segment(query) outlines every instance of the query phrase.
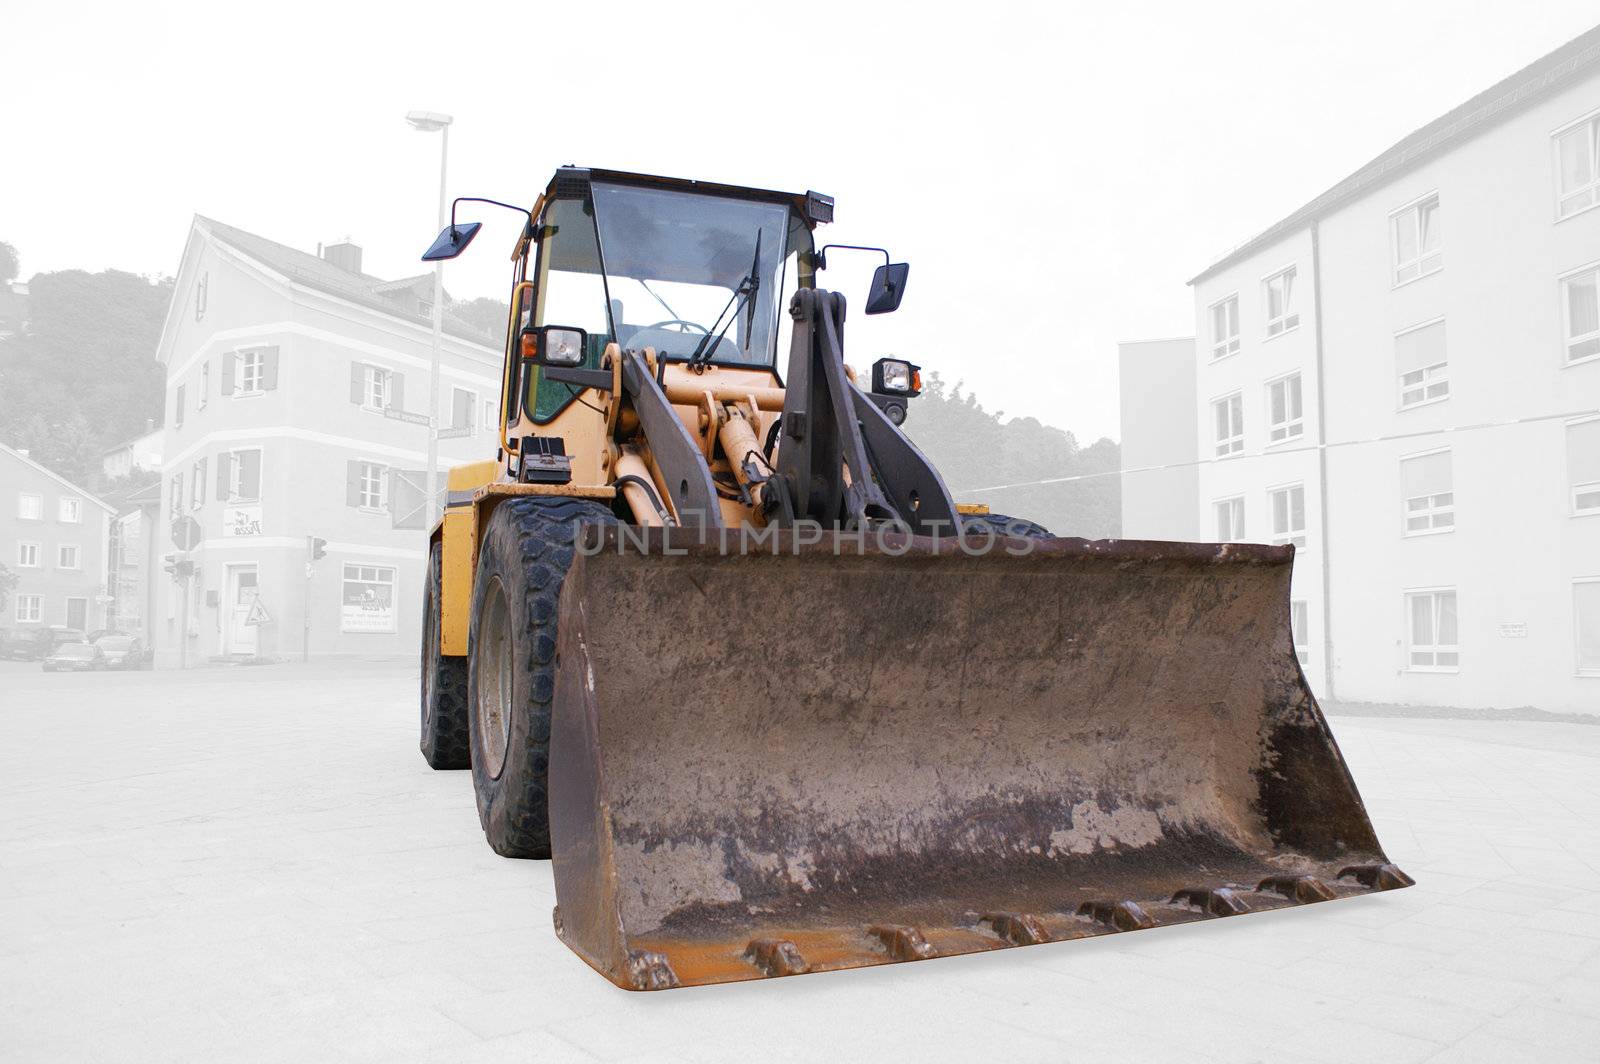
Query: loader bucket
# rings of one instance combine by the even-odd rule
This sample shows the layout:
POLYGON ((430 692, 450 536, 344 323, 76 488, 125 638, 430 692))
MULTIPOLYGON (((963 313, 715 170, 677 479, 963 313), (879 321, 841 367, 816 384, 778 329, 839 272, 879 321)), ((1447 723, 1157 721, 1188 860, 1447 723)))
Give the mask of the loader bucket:
POLYGON ((755 545, 684 542, 693 532, 596 528, 570 570, 561 597, 549 778, 558 934, 591 965, 623 988, 658 989, 922 959, 1225 917, 1410 885, 1382 853, 1357 790, 1293 655, 1288 601, 1293 548, 1234 544, 992 540, 986 553, 953 541, 787 536, 755 545))

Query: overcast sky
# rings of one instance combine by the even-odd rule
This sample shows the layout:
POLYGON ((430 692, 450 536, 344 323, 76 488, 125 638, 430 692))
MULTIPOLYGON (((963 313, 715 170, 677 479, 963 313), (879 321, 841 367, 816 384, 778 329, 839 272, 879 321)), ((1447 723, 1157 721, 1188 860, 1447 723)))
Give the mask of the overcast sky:
MULTIPOLYGON (((822 234, 835 242, 884 244, 913 267, 900 313, 850 322, 847 357, 859 367, 889 352, 966 383, 988 406, 1072 429, 1085 441, 1117 433, 1116 341, 1193 333, 1188 277, 1430 119, 1593 25, 1600 12, 1592 0, 1085 4, 542 4, 524 3, 387 3, 344 12, 332 4, 7 4, 0 48, 7 104, 0 161, 0 238, 18 246, 24 274, 73 267, 173 274, 192 214, 201 213, 306 250, 347 235, 366 248, 366 271, 389 278, 423 272, 417 258, 435 231, 439 137, 410 130, 402 116, 414 108, 451 113, 450 193, 530 202, 557 165, 572 163, 833 194, 838 222, 822 234)), ((495 211, 468 256, 446 268, 452 295, 505 297, 515 216, 495 211)), ((825 272, 823 282, 861 300, 872 261, 825 272)))

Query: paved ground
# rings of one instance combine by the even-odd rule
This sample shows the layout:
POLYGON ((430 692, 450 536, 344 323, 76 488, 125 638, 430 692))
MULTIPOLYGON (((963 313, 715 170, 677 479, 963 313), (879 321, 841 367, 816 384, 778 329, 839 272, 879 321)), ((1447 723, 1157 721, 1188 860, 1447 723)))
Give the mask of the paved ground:
POLYGON ((8 1061, 303 1060, 782 1061, 892 1059, 1103 1061, 1565 1061, 1600 1060, 1600 728, 1547 723, 1333 720, 1390 855, 1420 880, 1412 890, 1205 925, 845 973, 644 995, 616 991, 559 944, 549 925, 553 893, 548 863, 502 861, 482 844, 466 773, 430 773, 415 752, 414 673, 402 665, 295 666, 124 675, 43 676, 35 666, 0 664, 0 1056, 8 1061))

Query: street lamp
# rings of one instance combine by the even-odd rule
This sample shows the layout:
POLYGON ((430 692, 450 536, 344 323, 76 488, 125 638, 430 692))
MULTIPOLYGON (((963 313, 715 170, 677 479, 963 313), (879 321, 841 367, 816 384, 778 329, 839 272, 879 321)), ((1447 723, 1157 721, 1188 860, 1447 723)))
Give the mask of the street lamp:
MULTIPOLYGON (((429 407, 427 458, 427 498, 426 509, 429 526, 437 519, 438 481, 438 416, 442 335, 443 289, 442 279, 443 261, 435 263, 432 317, 432 353, 430 365, 429 407)), ((447 220, 446 178, 448 151, 448 132, 453 119, 450 115, 425 111, 411 111, 406 116, 407 122, 416 130, 426 132, 441 132, 440 177, 438 209, 438 227, 442 230, 447 220)))

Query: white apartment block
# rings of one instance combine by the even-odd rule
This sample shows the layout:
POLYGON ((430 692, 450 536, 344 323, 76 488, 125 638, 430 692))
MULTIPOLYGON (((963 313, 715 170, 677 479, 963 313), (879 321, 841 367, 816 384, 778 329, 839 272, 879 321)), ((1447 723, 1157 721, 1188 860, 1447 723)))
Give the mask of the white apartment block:
MULTIPOLYGON (((1292 615, 1301 662, 1318 692, 1342 701, 1600 713, 1600 114, 1600 34, 1585 34, 1412 134, 1321 196, 1218 261, 1192 280, 1197 333, 1192 392, 1198 414, 1189 452, 1199 461, 1194 529, 1200 539, 1293 543, 1297 549, 1292 615)), ((1124 436, 1170 436, 1171 417, 1148 417, 1125 404, 1124 436)), ((1123 534, 1140 537, 1136 498, 1123 534)))
MULTIPOLYGON (((359 247, 343 242, 312 255, 203 217, 194 219, 157 356, 167 369, 167 407, 161 443, 163 486, 155 520, 153 616, 146 623, 159 667, 215 658, 412 655, 419 643, 428 518, 425 494, 432 299, 431 273, 389 283, 361 272, 359 247), (196 564, 185 601, 183 582, 160 568, 183 560, 196 564), (187 529, 199 544, 182 552, 174 532, 187 529), (324 557, 313 558, 312 539, 324 540, 324 557)), ((441 345, 440 468, 495 455, 503 352, 492 339, 447 320, 441 345)))

